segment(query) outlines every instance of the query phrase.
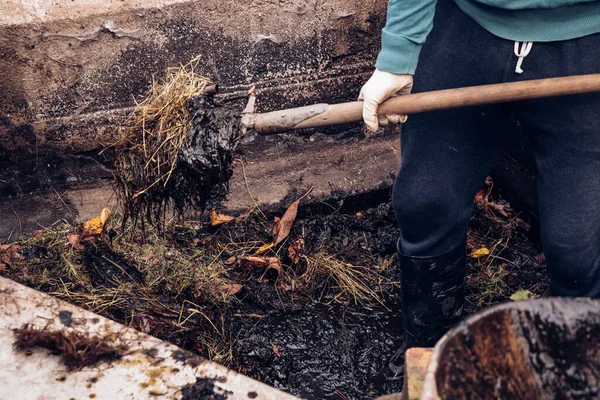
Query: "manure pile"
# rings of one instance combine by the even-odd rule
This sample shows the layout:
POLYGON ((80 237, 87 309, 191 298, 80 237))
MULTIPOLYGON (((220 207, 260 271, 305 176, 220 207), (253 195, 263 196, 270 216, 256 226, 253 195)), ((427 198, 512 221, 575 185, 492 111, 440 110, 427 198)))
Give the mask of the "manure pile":
POLYGON ((114 171, 117 193, 123 207, 124 223, 131 219, 134 223, 144 219, 151 223, 161 223, 173 208, 181 216, 189 207, 202 211, 216 206, 224 200, 228 192, 228 184, 233 172, 234 151, 241 137, 240 124, 240 114, 219 104, 217 100, 207 94, 212 82, 194 71, 197 59, 178 68, 170 68, 164 81, 160 82, 153 80, 152 86, 146 98, 140 102, 121 128, 119 141, 112 146, 117 149, 114 171))

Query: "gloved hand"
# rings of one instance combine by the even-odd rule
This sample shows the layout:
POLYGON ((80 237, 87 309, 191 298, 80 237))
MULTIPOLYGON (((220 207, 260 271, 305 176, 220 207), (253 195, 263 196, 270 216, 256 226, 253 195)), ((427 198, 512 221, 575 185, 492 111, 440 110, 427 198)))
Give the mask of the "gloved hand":
POLYGON ((378 116, 378 111, 379 105, 386 101, 388 98, 410 93, 413 85, 413 76, 406 74, 395 74, 377 69, 369 80, 362 88, 360 93, 359 100, 364 100, 363 117, 364 121, 370 131, 375 132, 380 126, 386 126, 390 123, 403 123, 407 120, 407 115, 384 115, 378 116))

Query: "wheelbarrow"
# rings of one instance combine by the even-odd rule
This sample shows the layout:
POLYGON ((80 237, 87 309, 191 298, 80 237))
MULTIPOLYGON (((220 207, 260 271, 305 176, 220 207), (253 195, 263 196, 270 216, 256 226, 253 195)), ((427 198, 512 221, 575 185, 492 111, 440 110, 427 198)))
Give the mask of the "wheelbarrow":
POLYGON ((472 316, 454 328, 436 344, 428 366, 421 395, 421 400, 502 399, 600 399, 600 301, 585 299, 561 299, 555 298, 509 303, 497 306, 472 316))

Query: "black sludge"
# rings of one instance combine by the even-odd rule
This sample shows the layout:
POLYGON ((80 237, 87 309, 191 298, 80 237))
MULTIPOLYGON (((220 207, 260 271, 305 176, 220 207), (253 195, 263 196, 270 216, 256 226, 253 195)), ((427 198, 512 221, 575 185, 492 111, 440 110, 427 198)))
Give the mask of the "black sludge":
POLYGON ((192 122, 186 139, 178 154, 178 173, 173 186, 173 194, 174 204, 179 211, 183 212, 187 206, 192 206, 198 209, 203 210, 217 206, 227 197, 229 186, 229 181, 233 173, 233 155, 241 136, 239 112, 217 105, 214 99, 203 96, 199 96, 188 101, 192 122))

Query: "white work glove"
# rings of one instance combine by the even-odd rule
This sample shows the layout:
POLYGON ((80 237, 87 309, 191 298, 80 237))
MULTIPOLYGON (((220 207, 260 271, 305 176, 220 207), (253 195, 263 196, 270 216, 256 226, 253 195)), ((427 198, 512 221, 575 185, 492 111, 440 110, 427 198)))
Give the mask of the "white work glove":
POLYGON ((395 74, 377 69, 369 80, 362 88, 360 93, 359 100, 364 100, 363 117, 364 121, 370 131, 374 132, 378 130, 379 126, 386 126, 390 123, 398 124, 406 122, 408 116, 404 115, 378 115, 378 107, 389 98, 411 93, 413 83, 413 76, 408 74, 395 74))

